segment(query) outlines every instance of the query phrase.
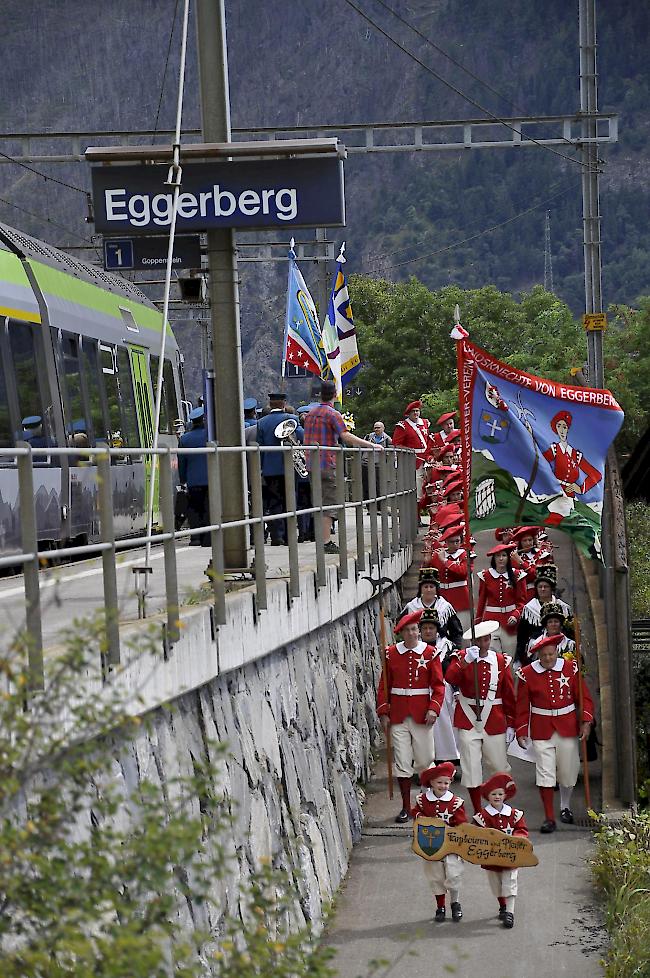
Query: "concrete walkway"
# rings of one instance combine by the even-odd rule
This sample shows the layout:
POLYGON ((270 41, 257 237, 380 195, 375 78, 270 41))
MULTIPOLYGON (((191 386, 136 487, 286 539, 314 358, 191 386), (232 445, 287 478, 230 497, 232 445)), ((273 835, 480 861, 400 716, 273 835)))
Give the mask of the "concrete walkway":
MULTIPOLYGON (((386 963, 376 974, 393 978, 427 978, 449 974, 462 978, 547 978, 595 978, 603 974, 600 962, 607 941, 599 912, 595 905, 588 864, 592 843, 589 829, 559 824, 555 835, 540 836, 538 829, 543 819, 540 800, 534 787, 534 767, 523 761, 513 760, 513 774, 520 788, 514 804, 524 808, 539 866, 520 870, 514 929, 507 932, 496 918, 497 904, 490 891, 485 871, 466 863, 461 894, 464 916, 460 923, 433 923, 435 905, 424 861, 411 852, 412 826, 396 826, 392 820, 400 806, 396 798, 388 800, 384 760, 368 789, 363 837, 352 856, 349 871, 338 897, 335 914, 328 927, 326 942, 338 951, 334 963, 339 978, 356 978, 368 975, 370 961, 381 959, 386 963)), ((574 809, 578 824, 585 819, 581 780, 574 793, 574 809)), ((466 799, 468 815, 473 811, 465 789, 455 784, 454 790, 466 799)))

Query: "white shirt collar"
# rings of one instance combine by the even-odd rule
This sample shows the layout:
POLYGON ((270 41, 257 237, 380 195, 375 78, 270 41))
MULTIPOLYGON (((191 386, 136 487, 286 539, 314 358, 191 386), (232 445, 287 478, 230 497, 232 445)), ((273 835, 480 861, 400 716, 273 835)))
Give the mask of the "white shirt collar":
POLYGON ((495 665, 497 664, 496 651, 490 648, 487 653, 485 657, 479 656, 478 662, 479 661, 487 662, 495 665))
POLYGON ((452 559, 458 558, 457 557, 465 552, 464 548, 460 548, 453 552, 449 552, 448 556, 449 555, 452 559))
POLYGON ((507 571, 501 572, 497 572, 494 568, 490 567, 489 569, 488 567, 489 572, 493 578, 506 577, 508 576, 507 571))
POLYGON ((533 668, 536 672, 541 674, 546 671, 553 671, 558 672, 562 671, 565 659, 558 657, 557 661, 551 670, 547 670, 540 664, 539 660, 535 660, 532 664, 533 668))
POLYGON ((405 645, 405 643, 400 641, 396 645, 397 650, 400 655, 404 654, 405 652, 410 651, 420 654, 426 649, 427 645, 425 642, 420 641, 414 648, 409 650, 405 645))
POLYGON ((453 793, 448 789, 442 796, 438 798, 432 791, 431 787, 428 787, 426 793, 426 798, 430 801, 440 801, 447 802, 453 799, 453 793))
POLYGON ((491 816, 498 815, 502 815, 507 817, 512 813, 512 808, 504 802, 504 803, 500 811, 499 811, 490 804, 486 804, 486 810, 491 816))

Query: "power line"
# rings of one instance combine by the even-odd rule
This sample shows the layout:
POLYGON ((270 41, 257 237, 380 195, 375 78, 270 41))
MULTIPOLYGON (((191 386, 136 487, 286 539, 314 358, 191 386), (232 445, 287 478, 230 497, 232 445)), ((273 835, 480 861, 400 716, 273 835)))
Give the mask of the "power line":
POLYGON ((523 110, 508 98, 483 79, 478 76, 433 41, 405 18, 403 17, 395 10, 382 0, 375 1, 430 46, 457 67, 478 83, 512 107, 515 111, 520 112, 523 116, 523 110))
POLYGON ((1 151, 0 156, 12 163, 46 180, 50 180, 54 183, 82 194, 88 199, 89 194, 86 190, 55 177, 50 176, 23 162, 1 151))
MULTIPOLYGON (((78 235, 78 231, 72 229, 55 221, 48 217, 33 212, 6 199, 0 197, 0 203, 9 206, 37 220, 51 225, 65 231, 70 234, 74 235, 78 235)), ((82 240, 88 243, 88 247, 92 248, 96 247, 92 240, 87 238, 82 238, 82 240)))
POLYGON ((159 119, 164 93, 166 79, 176 22, 179 4, 179 0, 176 0, 174 10, 167 51, 161 85, 160 93, 154 126, 154 132, 157 132, 159 119))
MULTIPOLYGON (((390 42, 449 89, 497 123, 502 125, 520 136, 520 130, 506 120, 498 116, 459 89, 414 54, 377 23, 368 15, 352 0, 344 0, 350 7, 358 13, 361 17, 390 42)), ((583 167, 589 167, 589 164, 581 160, 566 155, 540 142, 529 135, 529 141, 560 158, 583 167)))
POLYGON ((489 227, 485 228, 478 232, 459 241, 430 253, 412 258, 392 265, 387 266, 386 271, 439 255, 450 251, 493 231, 510 224, 535 211, 556 199, 570 192, 574 188, 570 187, 566 188, 551 196, 540 201, 523 211, 503 221, 489 227))

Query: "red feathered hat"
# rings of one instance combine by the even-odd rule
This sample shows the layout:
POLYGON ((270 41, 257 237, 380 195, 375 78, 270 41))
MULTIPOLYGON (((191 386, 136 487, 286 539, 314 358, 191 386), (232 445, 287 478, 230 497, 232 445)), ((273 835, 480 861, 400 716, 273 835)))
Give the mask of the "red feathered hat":
POLYGON ((453 537, 457 536, 462 538, 463 534, 463 528, 459 524, 455 523, 447 528, 441 536, 441 539, 443 542, 453 537))
POLYGON ((448 420, 452 418, 457 414, 456 410, 443 414, 437 419, 436 424, 437 426, 441 426, 448 420))
POLYGON ((530 526, 526 526, 520 527, 512 534, 512 540, 519 542, 526 536, 536 537, 538 531, 538 527, 530 526))
POLYGON ((455 773, 455 765, 451 762, 446 761, 436 765, 422 772, 420 776, 420 783, 423 787, 428 785, 434 780, 440 777, 444 777, 453 780, 455 773))
POLYGON ((460 429, 453 429, 447 436, 447 441, 450 442, 460 437, 461 433, 460 429))
POLYGON ((508 800, 516 794, 516 784, 510 775, 506 773, 496 773, 481 785, 481 794, 483 798, 488 799, 488 795, 493 791, 497 789, 503 789, 505 793, 505 799, 508 800))
POLYGON ((487 552, 487 556, 492 556, 499 553, 506 553, 511 554, 515 548, 515 544, 498 544, 487 552))
POLYGON ((555 414, 550 423, 550 427, 557 433, 557 423, 560 421, 564 421, 570 429, 572 422, 572 414, 565 410, 561 410, 555 414))
POLYGON ((548 636, 543 636, 534 643, 529 650, 529 655, 532 659, 533 655, 538 655, 540 650, 548 646, 553 646, 557 647, 564 638, 564 634, 558 634, 560 635, 548 636))
POLYGON ((404 416, 407 416, 412 410, 417 409, 422 409, 422 404, 421 400, 415 400, 408 404, 404 411, 404 416))
POLYGON ((420 612, 416 611, 408 614, 401 618, 399 622, 394 627, 394 633, 397 634, 401 632, 407 625, 419 623, 420 612))

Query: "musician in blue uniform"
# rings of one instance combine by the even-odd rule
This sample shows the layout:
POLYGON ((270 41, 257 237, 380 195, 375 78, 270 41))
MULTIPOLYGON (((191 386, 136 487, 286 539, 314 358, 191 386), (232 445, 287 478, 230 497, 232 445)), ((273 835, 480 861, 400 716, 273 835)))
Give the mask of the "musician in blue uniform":
MULTIPOLYGON (((187 508, 187 517, 190 530, 209 524, 208 479, 207 454, 178 455, 178 467, 180 484, 187 486, 188 501, 187 508)), ((207 444, 207 433, 204 408, 200 406, 192 410, 189 416, 191 427, 179 440, 179 448, 205 448, 207 444)), ((198 546, 209 547, 211 544, 210 533, 203 533, 190 537, 190 546, 198 546)))
MULTIPOLYGON (((286 503, 284 477, 284 461, 282 452, 267 452, 261 451, 261 464, 263 481, 262 490, 264 515, 275 515, 286 511, 286 503)), ((269 412, 257 422, 257 441, 260 446, 278 446, 283 443, 275 434, 276 427, 288 418, 297 422, 297 416, 286 411, 286 395, 279 392, 269 393, 269 412)), ((287 541, 287 533, 286 520, 273 520, 268 523, 272 546, 284 546, 287 541)), ((304 441, 304 429, 298 425, 293 436, 300 442, 304 441)))

